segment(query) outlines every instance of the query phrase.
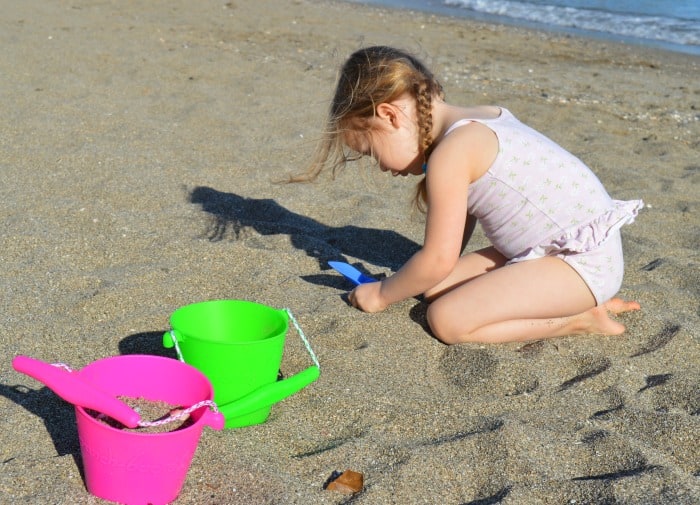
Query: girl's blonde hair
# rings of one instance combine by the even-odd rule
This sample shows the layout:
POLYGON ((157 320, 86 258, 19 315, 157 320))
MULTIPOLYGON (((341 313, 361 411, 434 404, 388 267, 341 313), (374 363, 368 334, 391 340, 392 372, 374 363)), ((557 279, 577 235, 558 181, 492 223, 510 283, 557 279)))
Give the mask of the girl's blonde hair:
MULTIPOLYGON (((333 175, 349 161, 358 158, 347 153, 344 136, 345 132, 357 132, 367 120, 375 115, 377 105, 390 102, 407 93, 414 97, 416 102, 418 133, 418 145, 426 159, 432 144, 432 100, 436 97, 442 99, 444 95, 443 88, 424 64, 412 55, 404 51, 385 46, 373 46, 358 50, 351 55, 341 68, 335 92, 331 103, 325 132, 307 173, 289 179, 294 182, 315 180, 324 169, 330 168, 333 175)), ((417 189, 415 203, 423 210, 425 203, 425 179, 421 179, 417 189)), ((366 128, 361 134, 370 134, 366 128)))

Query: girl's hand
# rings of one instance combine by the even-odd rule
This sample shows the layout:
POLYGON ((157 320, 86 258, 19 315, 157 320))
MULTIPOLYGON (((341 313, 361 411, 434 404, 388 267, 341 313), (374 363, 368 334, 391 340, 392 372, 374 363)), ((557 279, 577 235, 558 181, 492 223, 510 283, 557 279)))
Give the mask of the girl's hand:
POLYGON ((359 285, 350 292, 348 296, 350 303, 355 307, 365 312, 371 313, 383 311, 388 305, 383 299, 381 295, 381 282, 373 282, 361 284, 359 285))

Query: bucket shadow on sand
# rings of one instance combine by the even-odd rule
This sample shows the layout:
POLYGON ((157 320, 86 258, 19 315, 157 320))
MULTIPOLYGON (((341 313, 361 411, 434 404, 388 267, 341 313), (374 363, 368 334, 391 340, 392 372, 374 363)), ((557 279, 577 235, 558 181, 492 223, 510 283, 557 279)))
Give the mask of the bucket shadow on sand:
POLYGON ((160 356, 169 358, 178 359, 176 352, 173 348, 168 349, 163 347, 163 335, 166 329, 162 330, 136 333, 123 338, 118 344, 120 355, 141 354, 160 356))
MULTIPOLYGON (((34 415, 41 418, 59 456, 71 455, 82 476, 83 470, 80 448, 74 410, 74 406, 58 397, 49 387, 40 387, 35 389, 21 385, 0 384, 0 394, 34 415)), ((5 462, 9 461, 13 458, 7 458, 5 462)))
MULTIPOLYGON (((381 267, 397 270, 421 247, 417 243, 391 230, 366 228, 349 225, 338 227, 329 226, 313 219, 290 211, 271 199, 258 199, 245 197, 232 193, 225 193, 209 187, 200 186, 191 190, 188 196, 190 203, 200 205, 202 210, 211 215, 212 219, 203 235, 212 242, 220 241, 229 237, 235 240, 239 238, 242 230, 246 228, 252 228, 261 235, 285 234, 290 236, 290 240, 295 247, 306 252, 308 256, 317 258, 321 269, 328 270, 328 260, 347 261, 346 255, 381 267)), ((312 282, 322 284, 321 279, 304 279, 312 282)))

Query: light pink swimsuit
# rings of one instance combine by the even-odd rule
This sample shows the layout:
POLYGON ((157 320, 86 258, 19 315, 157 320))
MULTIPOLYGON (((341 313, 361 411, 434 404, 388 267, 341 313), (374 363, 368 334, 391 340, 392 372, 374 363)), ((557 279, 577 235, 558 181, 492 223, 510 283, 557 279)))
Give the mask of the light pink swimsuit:
POLYGON ((623 269, 622 251, 619 230, 624 224, 631 223, 644 204, 641 200, 625 201, 612 200, 595 174, 577 158, 543 135, 520 122, 506 109, 502 108, 500 117, 493 119, 467 119, 456 122, 446 131, 445 136, 458 127, 473 121, 483 124, 495 132, 499 142, 499 151, 493 164, 485 174, 468 187, 468 212, 477 218, 484 232, 495 248, 512 263, 547 256, 558 256, 574 268, 585 281, 599 304, 609 300, 619 289, 622 282, 623 269))

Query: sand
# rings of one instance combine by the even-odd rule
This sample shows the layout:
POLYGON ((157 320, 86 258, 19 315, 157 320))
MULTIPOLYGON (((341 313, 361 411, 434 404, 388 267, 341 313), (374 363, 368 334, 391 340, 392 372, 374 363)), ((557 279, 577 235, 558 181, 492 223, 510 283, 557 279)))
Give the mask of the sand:
MULTIPOLYGON (((637 47, 454 19, 326 1, 28 1, 2 0, 0 79, 1 260, 2 320, 0 327, 0 502, 10 504, 103 504, 85 490, 72 407, 36 381, 11 369, 12 357, 21 354, 79 369, 102 356, 136 353, 175 356, 160 343, 175 308, 206 299, 241 299, 292 310, 321 360, 321 379, 275 406, 265 424, 236 430, 205 429, 177 504, 424 504, 688 504, 700 502, 699 472, 700 200, 700 58, 637 47), (424 328, 425 305, 412 298, 371 316, 346 305, 347 283, 325 265, 328 260, 346 260, 377 276, 396 270, 422 242, 423 222, 409 208, 414 183, 352 168, 319 184, 279 185, 271 181, 304 169, 322 126, 337 67, 351 51, 368 44, 393 44, 423 56, 443 82, 450 102, 501 104, 587 161, 616 199, 642 198, 649 205, 623 233, 627 272, 620 295, 640 301, 643 311, 620 318, 629 330, 621 337, 577 336, 529 344, 444 346, 424 328), (364 474, 365 491, 352 497, 322 489, 331 474, 347 468, 364 474)), ((281 369, 288 376, 308 366, 311 360, 291 330, 281 369)), ((470 248, 486 245, 478 231, 470 248)))

